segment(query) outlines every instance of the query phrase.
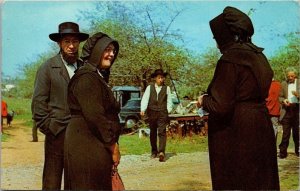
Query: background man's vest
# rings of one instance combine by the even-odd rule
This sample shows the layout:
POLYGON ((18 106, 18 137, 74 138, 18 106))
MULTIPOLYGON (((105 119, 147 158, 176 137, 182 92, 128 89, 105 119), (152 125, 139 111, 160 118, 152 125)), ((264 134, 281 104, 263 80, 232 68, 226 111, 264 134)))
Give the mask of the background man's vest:
POLYGON ((153 111, 162 111, 167 110, 167 86, 163 85, 161 90, 158 95, 158 100, 157 97, 157 93, 153 84, 151 84, 150 87, 150 96, 148 106, 149 109, 153 111))

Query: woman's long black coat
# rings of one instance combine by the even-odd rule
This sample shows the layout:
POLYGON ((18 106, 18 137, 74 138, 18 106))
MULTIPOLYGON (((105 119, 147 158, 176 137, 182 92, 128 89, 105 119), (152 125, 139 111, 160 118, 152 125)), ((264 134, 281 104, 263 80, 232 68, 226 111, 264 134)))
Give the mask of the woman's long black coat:
POLYGON ((268 90, 272 79, 273 73, 261 49, 249 43, 242 44, 236 43, 225 48, 223 55, 218 62, 213 79, 208 88, 208 96, 205 96, 203 100, 204 109, 209 112, 208 131, 209 150, 212 184, 214 190, 238 190, 250 189, 254 190, 263 189, 279 189, 279 184, 275 136, 273 130, 264 101, 268 94, 268 90))
POLYGON ((76 72, 69 84, 68 101, 72 117, 66 131, 65 140, 65 189, 80 190, 111 190, 111 171, 113 162, 111 153, 108 147, 118 140, 120 128, 119 124, 118 113, 120 109, 118 104, 115 99, 110 88, 99 74, 95 66, 88 64, 86 64, 76 72))

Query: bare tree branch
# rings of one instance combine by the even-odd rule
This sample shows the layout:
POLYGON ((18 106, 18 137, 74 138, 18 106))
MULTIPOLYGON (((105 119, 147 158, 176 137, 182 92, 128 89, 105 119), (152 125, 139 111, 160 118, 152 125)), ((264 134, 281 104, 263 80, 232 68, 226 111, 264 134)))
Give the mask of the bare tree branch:
POLYGON ((148 10, 146 10, 147 16, 151 24, 152 31, 154 39, 156 39, 157 35, 156 37, 156 32, 154 24, 152 19, 148 10))
POLYGON ((183 10, 179 11, 178 11, 175 16, 171 18, 171 20, 166 29, 162 37, 163 40, 167 35, 167 31, 168 32, 173 22, 175 21, 176 17, 180 16, 179 15, 182 11, 183 10))

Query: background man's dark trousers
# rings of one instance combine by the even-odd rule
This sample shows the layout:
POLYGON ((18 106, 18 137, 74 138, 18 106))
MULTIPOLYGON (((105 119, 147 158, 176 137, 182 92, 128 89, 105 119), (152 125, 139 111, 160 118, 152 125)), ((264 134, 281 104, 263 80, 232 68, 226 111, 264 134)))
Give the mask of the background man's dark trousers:
POLYGON ((292 130, 292 135, 295 146, 295 154, 299 156, 299 104, 295 104, 286 109, 286 113, 281 122, 283 130, 282 140, 279 146, 280 151, 280 155, 283 157, 286 157, 287 155, 287 150, 289 143, 290 136, 292 130))
POLYGON ((157 154, 161 152, 163 152, 165 155, 166 141, 167 140, 166 133, 166 128, 169 123, 168 114, 168 112, 166 111, 154 111, 148 110, 147 112, 148 120, 150 128, 150 136, 151 150, 152 154, 157 154), (159 147, 157 150, 157 136, 158 134, 159 142, 159 147))

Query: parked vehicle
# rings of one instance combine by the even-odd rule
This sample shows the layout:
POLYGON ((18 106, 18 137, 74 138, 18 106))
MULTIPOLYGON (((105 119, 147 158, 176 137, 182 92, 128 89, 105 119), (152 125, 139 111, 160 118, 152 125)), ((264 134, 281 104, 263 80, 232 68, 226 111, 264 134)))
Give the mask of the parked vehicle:
POLYGON ((140 98, 141 96, 141 92, 140 87, 132 86, 114 86, 112 89, 114 95, 116 99, 120 104, 121 109, 123 107, 124 107, 128 100, 132 99, 133 98, 140 98))
POLYGON ((134 128, 139 120, 141 119, 140 112, 141 98, 131 98, 133 99, 129 99, 126 104, 122 107, 120 112, 119 115, 120 123, 123 124, 124 124, 124 128, 129 129, 130 129, 134 128))
MULTIPOLYGON (((203 128, 205 123, 204 118, 199 119, 199 115, 197 114, 196 101, 189 101, 183 100, 179 101, 176 96, 172 94, 173 109, 169 116, 171 120, 171 124, 168 128, 168 133, 178 133, 182 136, 186 136, 187 134, 191 134, 192 131, 197 134, 206 135, 207 127, 203 128), (177 132, 179 125, 181 128, 181 132, 177 132)), ((139 127, 139 122, 141 118, 140 113, 141 97, 140 88, 132 86, 117 86, 112 89, 118 101, 119 101, 121 106, 121 110, 119 114, 119 118, 120 122, 123 126, 123 132, 131 132, 137 130, 139 127)))
MULTIPOLYGON (((121 109, 120 113, 119 114, 120 123, 124 125, 124 128, 129 129, 134 128, 137 124, 137 122, 141 119, 140 112, 141 98, 130 98, 126 103, 121 109)), ((172 112, 170 113, 176 112, 176 109, 178 104, 178 100, 176 99, 172 99, 173 101, 174 108, 172 112)))

